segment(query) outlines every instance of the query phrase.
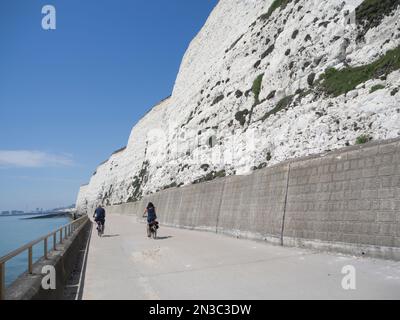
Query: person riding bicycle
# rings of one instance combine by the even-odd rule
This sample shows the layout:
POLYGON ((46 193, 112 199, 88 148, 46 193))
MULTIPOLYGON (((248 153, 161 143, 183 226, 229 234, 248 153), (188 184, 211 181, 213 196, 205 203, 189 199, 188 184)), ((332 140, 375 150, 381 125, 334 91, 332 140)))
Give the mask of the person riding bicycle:
POLYGON ((98 225, 97 230, 99 229, 99 224, 101 224, 103 230, 102 231, 104 232, 105 219, 106 213, 104 208, 100 205, 96 208, 96 209, 93 216, 94 220, 98 225))
POLYGON ((153 223, 156 223, 156 219, 157 219, 155 207, 153 204, 154 203, 149 202, 144 212, 143 217, 146 217, 147 215, 147 236, 150 237, 151 237, 151 227, 153 223))

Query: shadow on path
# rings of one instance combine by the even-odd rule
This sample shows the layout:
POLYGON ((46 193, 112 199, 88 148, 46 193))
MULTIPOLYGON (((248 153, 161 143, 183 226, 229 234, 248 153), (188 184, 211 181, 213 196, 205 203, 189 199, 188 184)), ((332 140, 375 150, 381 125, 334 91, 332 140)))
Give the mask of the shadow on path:
POLYGON ((108 238, 119 237, 120 235, 121 234, 116 234, 114 235, 102 235, 102 238, 108 238))
POLYGON ((162 236, 164 237, 156 236, 158 237, 154 240, 164 240, 169 239, 174 237, 171 236, 162 236))

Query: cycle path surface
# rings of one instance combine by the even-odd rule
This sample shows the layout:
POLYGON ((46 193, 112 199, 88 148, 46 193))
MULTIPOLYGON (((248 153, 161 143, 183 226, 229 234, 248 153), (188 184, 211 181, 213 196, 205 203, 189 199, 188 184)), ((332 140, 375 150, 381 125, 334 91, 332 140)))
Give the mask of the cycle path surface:
POLYGON ((229 300, 266 299, 400 299, 400 262, 359 257, 294 248, 281 247, 261 242, 239 239, 213 233, 165 227, 161 225, 157 240, 146 238, 146 225, 133 216, 115 214, 107 217, 104 237, 99 238, 94 227, 88 248, 82 299, 97 299, 182 300, 225 299, 229 300), (342 285, 347 274, 341 272, 349 266, 355 270, 355 290, 345 290, 342 285))

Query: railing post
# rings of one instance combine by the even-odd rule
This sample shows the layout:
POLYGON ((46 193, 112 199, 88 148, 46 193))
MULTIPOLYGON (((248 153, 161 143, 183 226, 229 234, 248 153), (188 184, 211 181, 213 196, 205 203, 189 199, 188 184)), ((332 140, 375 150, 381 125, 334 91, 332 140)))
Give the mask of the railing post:
POLYGON ((28 252, 28 272, 29 274, 33 274, 33 260, 32 247, 33 246, 29 247, 28 252))
POLYGON ((44 240, 44 257, 47 261, 48 257, 47 253, 48 253, 47 239, 46 237, 44 240))
POLYGON ((0 263, 0 300, 5 300, 5 263, 0 263))
POLYGON ((5 300, 5 295, 6 289, 5 276, 6 262, 12 258, 28 250, 28 274, 33 274, 33 247, 43 241, 43 245, 44 259, 47 260, 49 259, 49 238, 53 237, 53 250, 56 251, 57 249, 57 242, 58 232, 60 232, 60 244, 63 244, 65 238, 66 239, 83 226, 83 222, 84 223, 88 222, 86 217, 84 220, 82 216, 80 219, 69 224, 37 240, 33 241, 26 245, 20 248, 5 256, 6 260, 2 258, 0 265, 0 300, 5 300))

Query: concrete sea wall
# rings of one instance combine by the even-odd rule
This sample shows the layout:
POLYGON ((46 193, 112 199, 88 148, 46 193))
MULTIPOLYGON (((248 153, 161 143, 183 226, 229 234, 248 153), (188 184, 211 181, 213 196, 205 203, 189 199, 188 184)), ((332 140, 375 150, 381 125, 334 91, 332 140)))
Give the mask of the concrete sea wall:
POLYGON ((325 154, 288 161, 275 166, 259 170, 248 176, 231 176, 204 183, 166 190, 147 197, 138 202, 107 207, 108 213, 133 214, 140 218, 147 203, 151 200, 156 206, 160 222, 165 225, 224 233, 232 236, 262 240, 282 245, 308 247, 354 254, 400 260, 400 139, 395 139, 346 148, 325 154))

